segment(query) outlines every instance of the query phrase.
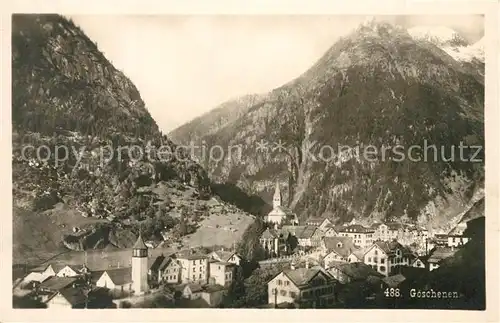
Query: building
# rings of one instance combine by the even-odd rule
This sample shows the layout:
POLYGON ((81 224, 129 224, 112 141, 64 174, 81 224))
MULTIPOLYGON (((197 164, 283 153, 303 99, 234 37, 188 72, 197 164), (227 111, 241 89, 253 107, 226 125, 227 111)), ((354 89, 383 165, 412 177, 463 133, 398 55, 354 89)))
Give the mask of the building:
POLYGON ((431 253, 428 259, 429 269, 429 271, 439 268, 440 265, 443 260, 453 256, 458 250, 458 248, 452 247, 447 247, 437 246, 431 253))
POLYGON ((86 306, 87 300, 86 296, 80 288, 74 288, 70 287, 68 288, 62 289, 56 292, 50 296, 45 303, 47 306, 47 308, 54 309, 62 309, 85 308, 86 306))
POLYGON ((387 277, 393 272, 393 268, 397 266, 409 266, 415 257, 412 252, 394 240, 390 242, 382 241, 376 241, 367 251, 364 256, 364 263, 375 269, 380 273, 387 277))
POLYGON ((241 256, 234 252, 224 251, 225 250, 222 250, 218 251, 213 251, 213 252, 209 254, 209 257, 215 260, 223 262, 227 262, 235 264, 235 265, 239 266, 242 260, 241 256))
POLYGON ((265 251, 267 256, 278 256, 280 253, 280 234, 275 230, 268 228, 262 233, 262 234, 259 239, 259 241, 261 245, 265 251))
POLYGON ((267 216, 266 218, 266 222, 274 223, 280 225, 285 219, 287 215, 284 209, 282 209, 282 195, 280 189, 279 183, 277 182, 276 181, 275 191, 273 197, 273 208, 267 216))
POLYGON ((104 271, 97 281, 96 284, 97 287, 101 287, 109 289, 111 293, 114 297, 122 297, 127 296, 135 292, 133 281, 133 267, 124 267, 122 268, 117 268, 104 271))
POLYGON ((61 269, 57 272, 56 276, 61 277, 76 277, 89 272, 89 269, 85 266, 70 265, 66 265, 61 269))
POLYGON ((168 257, 161 255, 158 256, 150 267, 149 272, 149 276, 152 281, 156 281, 159 283, 178 284, 181 280, 181 267, 178 261, 172 257, 168 257))
POLYGON ((206 284, 208 281, 208 274, 209 269, 208 264, 209 257, 203 254, 194 252, 193 250, 188 250, 190 251, 178 254, 176 258, 180 266, 180 279, 181 283, 186 284, 184 283, 206 284))
POLYGON ((448 233, 447 238, 447 246, 450 247, 459 247, 464 245, 469 241, 469 237, 463 235, 467 226, 467 224, 462 222, 463 223, 460 223, 448 233))
POLYGON ((386 224, 388 229, 388 232, 386 241, 391 241, 395 239, 397 240, 400 235, 402 234, 403 226, 401 223, 393 222, 391 222, 386 224))
POLYGON ((214 285, 210 284, 205 286, 204 286, 201 292, 201 298, 206 301, 207 304, 211 307, 216 307, 220 305, 223 301, 224 296, 226 292, 224 287, 220 285, 214 285))
POLYGON ((185 285, 182 291, 182 297, 192 300, 201 298, 203 289, 203 285, 195 283, 190 283, 185 285))
POLYGON ((337 282, 330 274, 320 267, 316 266, 311 268, 288 269, 281 272, 268 282, 268 303, 277 305, 283 303, 294 303, 299 305, 299 307, 321 307, 333 304, 335 301, 335 286, 337 282))
POLYGON ((366 228, 360 225, 354 224, 342 228, 340 231, 340 236, 349 237, 353 239, 354 245, 361 248, 365 248, 371 246, 374 240, 374 229, 366 228))
POLYGON ((339 229, 332 225, 328 225, 324 230, 325 233, 323 234, 327 237, 330 237, 339 236, 339 229))
POLYGON ((327 217, 323 216, 318 216, 320 217, 311 217, 306 220, 306 225, 311 226, 315 226, 325 231, 327 227, 332 225, 332 223, 327 217))
POLYGON ((416 257, 410 264, 411 267, 418 268, 423 268, 425 269, 427 267, 426 262, 422 257, 416 257))
POLYGON ((148 263, 148 249, 143 240, 140 233, 139 236, 132 248, 132 266, 131 270, 132 288, 135 294, 138 295, 142 294, 148 291, 149 288, 148 283, 148 274, 149 270, 148 263))
POLYGON ((236 265, 232 263, 213 260, 209 262, 209 278, 210 284, 217 284, 226 287, 230 286, 234 279, 236 265))
POLYGON ((323 260, 325 268, 329 267, 330 262, 336 261, 340 261, 347 262, 349 256, 356 248, 353 243, 352 238, 348 237, 324 237, 320 246, 321 250, 324 255, 323 260))
POLYGON ((347 259, 347 262, 351 263, 364 262, 364 257, 365 253, 369 250, 370 247, 367 248, 355 249, 350 253, 350 254, 347 259))
POLYGON ((331 266, 328 270, 329 273, 342 284, 350 283, 356 281, 367 281, 371 277, 379 279, 384 276, 372 268, 372 267, 361 262, 352 263, 338 262, 333 262, 331 266))

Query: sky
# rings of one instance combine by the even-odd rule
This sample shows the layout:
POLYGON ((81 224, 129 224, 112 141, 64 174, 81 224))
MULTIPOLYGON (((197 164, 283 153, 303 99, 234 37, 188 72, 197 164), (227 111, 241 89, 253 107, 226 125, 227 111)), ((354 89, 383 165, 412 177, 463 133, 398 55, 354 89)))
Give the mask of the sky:
MULTIPOLYGON (((69 15, 97 45, 111 63, 129 77, 139 90, 147 108, 163 132, 168 132, 228 100, 247 94, 267 92, 297 77, 315 63, 340 37, 345 35, 365 20, 367 16, 232 16, 177 16, 161 15, 153 16, 113 15, 69 15)), ((456 29, 472 42, 479 40, 484 32, 482 16, 391 16, 384 19, 411 27, 417 25, 443 25, 456 29)))

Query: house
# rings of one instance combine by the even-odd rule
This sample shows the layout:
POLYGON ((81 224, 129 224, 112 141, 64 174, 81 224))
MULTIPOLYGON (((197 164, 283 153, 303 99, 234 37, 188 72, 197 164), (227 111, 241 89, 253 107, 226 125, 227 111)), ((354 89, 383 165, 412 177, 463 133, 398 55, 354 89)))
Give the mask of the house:
POLYGON ((88 271, 89 270, 85 266, 67 265, 61 269, 57 272, 56 276, 61 277, 76 277, 88 271))
POLYGON ((194 283, 190 283, 185 285, 182 291, 182 297, 192 300, 197 299, 202 297, 203 286, 200 284, 194 283))
POLYGON ((306 223, 307 226, 315 226, 321 229, 322 230, 326 231, 327 227, 332 225, 332 223, 328 218, 323 216, 318 216, 320 217, 311 217, 307 219, 305 223, 306 223))
POLYGON ((303 247, 306 247, 319 246, 321 242, 321 238, 325 235, 324 234, 318 227, 312 226, 306 226, 303 230, 298 232, 296 236, 298 240, 298 244, 303 247))
POLYGON ((366 228, 362 226, 357 224, 353 224, 342 228, 340 231, 340 236, 352 238, 355 245, 361 248, 365 248, 371 246, 374 240, 374 229, 366 228))
POLYGON ((429 271, 439 268, 441 261, 448 258, 453 256, 458 250, 458 248, 452 247, 447 247, 437 246, 431 253, 428 259, 429 267, 429 271))
POLYGON ((45 302, 47 308, 54 309, 63 309, 82 308, 86 308, 87 297, 80 288, 76 288, 68 287, 60 290, 51 295, 45 302))
POLYGON ((467 227, 467 223, 460 223, 448 233, 447 238, 447 246, 450 247, 457 247, 465 245, 469 240, 469 237, 463 235, 464 232, 467 227))
POLYGON ((268 304, 295 303, 301 307, 320 307, 333 304, 335 300, 335 284, 338 282, 327 272, 322 268, 318 266, 310 268, 286 269, 278 274, 268 282, 268 304))
POLYGON ((159 269, 159 273, 160 273, 158 277, 160 282, 164 282, 170 284, 177 284, 181 282, 181 266, 179 261, 168 256, 161 264, 159 269))
POLYGON ((364 255, 368 250, 370 248, 359 248, 361 249, 356 249, 352 250, 352 251, 347 258, 347 262, 351 263, 362 262, 364 261, 364 255))
POLYGON ((180 266, 180 279, 181 283, 191 283, 206 284, 208 280, 208 274, 209 269, 208 264, 209 257, 206 255, 192 251, 194 250, 189 250, 189 251, 178 254, 176 258, 180 266))
POLYGON ((331 275, 341 283, 344 284, 349 283, 355 281, 367 281, 371 277, 380 279, 384 276, 372 268, 372 267, 361 262, 351 263, 337 262, 333 262, 331 267, 327 270, 331 275))
POLYGON ((61 290, 67 287, 72 286, 78 282, 78 278, 74 277, 63 277, 53 276, 41 283, 38 287, 39 291, 48 292, 56 292, 61 290))
POLYGON ((425 263, 422 257, 416 257, 410 264, 411 267, 418 268, 426 268, 426 261, 425 263))
POLYGON ((33 283, 38 284, 39 284, 50 278, 50 276, 48 276, 42 272, 33 271, 24 277, 21 282, 21 286, 24 287, 32 286, 33 283))
POLYGON ((326 237, 330 237, 339 236, 339 232, 337 228, 336 227, 332 225, 328 225, 324 230, 324 234, 326 237))
POLYGON ((157 281, 158 283, 165 282, 163 283, 175 284, 180 283, 180 265, 178 261, 170 256, 167 257, 163 255, 159 255, 161 256, 156 257, 149 269, 148 275, 151 281, 157 281))
POLYGON ((371 227, 371 229, 375 231, 374 232, 373 239, 376 240, 389 241, 393 239, 389 234, 389 229, 387 225, 383 223, 374 223, 371 227))
POLYGON ((385 241, 391 241, 395 239, 397 240, 400 235, 402 234, 403 230, 403 224, 396 222, 389 222, 384 224, 387 226, 387 233, 385 241))
POLYGON ((209 257, 218 261, 232 263, 238 266, 239 266, 242 260, 241 256, 234 252, 230 252, 222 250, 218 251, 213 251, 213 252, 209 254, 209 257))
POLYGON ((226 287, 230 286, 234 279, 236 265, 232 263, 212 260, 209 264, 209 278, 212 284, 217 284, 226 287))
POLYGON ((325 267, 328 268, 331 261, 342 261, 347 262, 347 260, 352 251, 356 249, 352 240, 350 237, 325 237, 322 239, 322 243, 320 247, 322 251, 325 255, 323 259, 325 267))
POLYGON ((409 266, 414 257, 415 257, 411 251, 394 240, 390 242, 384 241, 376 241, 367 251, 364 256, 364 263, 371 266, 385 276, 389 276, 395 266, 402 265, 409 266))
POLYGON ((204 286, 201 292, 201 298, 206 301, 207 304, 211 307, 215 307, 219 306, 222 302, 225 295, 225 289, 223 286, 215 284, 211 284, 204 286))
POLYGON ((107 270, 104 271, 101 276, 96 282, 96 286, 106 288, 110 290, 112 295, 116 297, 120 297, 128 295, 133 292, 132 283, 132 267, 122 267, 124 268, 119 268, 107 270))

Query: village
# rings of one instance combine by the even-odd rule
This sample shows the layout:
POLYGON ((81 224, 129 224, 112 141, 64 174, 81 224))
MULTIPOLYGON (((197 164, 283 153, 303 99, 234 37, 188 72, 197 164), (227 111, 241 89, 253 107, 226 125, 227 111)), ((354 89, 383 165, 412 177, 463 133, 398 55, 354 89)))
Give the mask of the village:
MULTIPOLYGON (((338 303, 338 291, 343 285, 355 282, 368 282, 375 287, 373 294, 393 291, 422 273, 438 269, 442 261, 452 256, 469 241, 470 237, 463 235, 468 223, 461 223, 447 234, 430 235, 427 229, 399 223, 375 223, 369 227, 358 224, 354 221, 335 226, 328 217, 310 217, 302 224, 297 220, 297 216, 282 206, 282 196, 277 182, 273 198, 273 209, 265 219, 266 228, 258 240, 265 255, 258 263, 259 268, 283 268, 267 282, 267 303, 261 307, 296 307, 311 308, 332 307, 338 303)), ((86 261, 80 265, 49 264, 42 268, 35 269, 16 281, 14 285, 14 295, 30 299, 47 308, 75 308, 132 307, 136 304, 144 304, 160 294, 167 302, 157 307, 168 307, 166 303, 173 307, 219 307, 237 278, 238 269, 246 261, 233 249, 220 249, 206 252, 192 248, 169 254, 163 254, 153 257, 150 251, 153 246, 145 243, 140 233, 129 255, 128 266, 120 265, 98 270, 89 267, 86 261)))

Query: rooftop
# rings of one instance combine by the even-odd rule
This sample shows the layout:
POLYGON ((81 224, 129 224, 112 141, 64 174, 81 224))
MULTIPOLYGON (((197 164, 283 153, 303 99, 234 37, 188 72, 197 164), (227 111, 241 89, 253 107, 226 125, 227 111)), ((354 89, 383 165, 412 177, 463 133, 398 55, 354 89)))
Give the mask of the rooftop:
POLYGON ((336 268, 351 278, 355 280, 366 280, 369 276, 380 277, 384 276, 378 272, 368 265, 360 262, 354 263, 334 263, 332 267, 336 268))
POLYGON ((133 249, 148 249, 143 239, 141 234, 139 234, 139 235, 134 245, 133 244, 133 249))
POLYGON ((115 285, 122 285, 133 282, 132 281, 132 268, 130 267, 122 267, 124 268, 119 268, 108 270, 105 271, 115 285))
POLYGON ((348 257, 351 253, 353 251, 357 249, 354 245, 352 238, 348 237, 341 237, 337 236, 335 237, 324 237, 323 240, 325 246, 328 251, 334 251, 338 254, 343 257, 348 257))
POLYGON ((374 231, 373 229, 367 228, 357 224, 353 224, 353 225, 346 226, 341 228, 340 232, 353 233, 373 233, 374 231))
POLYGON ((43 289, 53 290, 54 291, 58 291, 70 285, 71 285, 78 280, 77 278, 73 277, 63 277, 53 276, 51 277, 40 284, 40 288, 43 289))
POLYGON ((320 273, 323 273, 327 278, 331 278, 333 281, 333 277, 319 266, 314 266, 316 267, 308 268, 288 269, 283 271, 284 274, 297 286, 308 284, 314 277, 320 273))

